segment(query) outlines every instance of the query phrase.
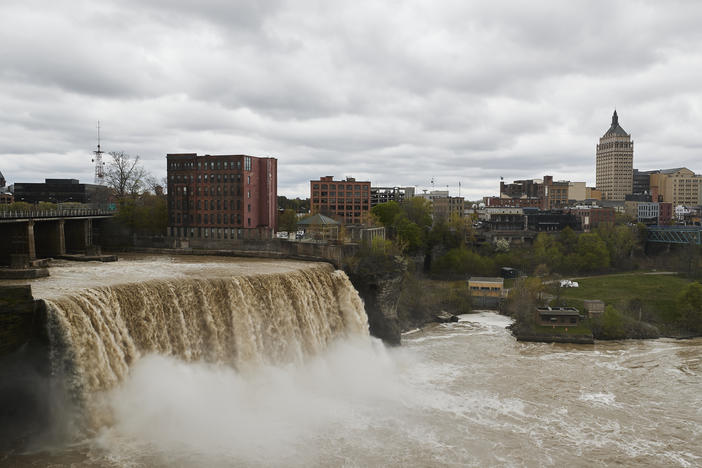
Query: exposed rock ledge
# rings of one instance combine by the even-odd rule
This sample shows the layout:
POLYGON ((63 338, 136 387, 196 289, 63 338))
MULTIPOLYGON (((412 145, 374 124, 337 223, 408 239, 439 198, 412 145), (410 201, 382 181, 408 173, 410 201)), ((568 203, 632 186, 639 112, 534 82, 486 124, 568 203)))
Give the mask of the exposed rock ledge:
POLYGON ((401 341, 401 331, 397 311, 398 302, 407 265, 406 261, 400 257, 387 258, 364 257, 352 265, 347 265, 345 269, 352 283, 363 300, 368 318, 371 335, 380 338, 386 343, 392 345, 399 345, 401 341))

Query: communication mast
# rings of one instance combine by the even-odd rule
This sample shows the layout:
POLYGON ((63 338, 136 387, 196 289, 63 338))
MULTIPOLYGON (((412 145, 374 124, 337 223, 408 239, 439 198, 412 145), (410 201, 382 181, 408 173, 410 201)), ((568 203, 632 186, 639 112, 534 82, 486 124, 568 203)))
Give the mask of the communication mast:
POLYGON ((100 137, 100 123, 98 120, 97 127, 97 150, 92 152, 95 154, 91 161, 95 163, 95 170, 94 183, 100 185, 104 184, 104 163, 102 160, 102 155, 105 153, 101 150, 100 137))

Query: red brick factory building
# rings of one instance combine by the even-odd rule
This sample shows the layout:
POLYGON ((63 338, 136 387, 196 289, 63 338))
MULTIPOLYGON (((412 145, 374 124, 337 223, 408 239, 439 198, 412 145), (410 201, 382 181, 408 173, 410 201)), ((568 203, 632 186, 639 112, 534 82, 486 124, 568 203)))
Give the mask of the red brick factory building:
POLYGON ((242 155, 209 155, 199 156, 194 153, 167 154, 168 206, 169 219, 168 236, 173 239, 187 239, 191 242, 244 239, 270 239, 277 228, 277 159, 242 155))
POLYGON ((360 225, 364 216, 370 212, 370 181, 356 181, 353 177, 348 177, 344 180, 334 181, 332 176, 325 176, 317 180, 310 180, 310 191, 311 211, 335 218, 346 225, 360 225))

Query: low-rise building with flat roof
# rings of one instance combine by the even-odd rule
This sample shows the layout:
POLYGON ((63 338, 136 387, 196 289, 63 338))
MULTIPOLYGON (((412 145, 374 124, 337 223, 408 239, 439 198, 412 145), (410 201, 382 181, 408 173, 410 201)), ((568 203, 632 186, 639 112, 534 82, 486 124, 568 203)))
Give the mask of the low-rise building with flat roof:
POLYGON ((566 327, 571 326, 577 326, 580 320, 580 313, 578 309, 571 307, 538 307, 536 310, 538 323, 543 326, 562 326, 566 327))

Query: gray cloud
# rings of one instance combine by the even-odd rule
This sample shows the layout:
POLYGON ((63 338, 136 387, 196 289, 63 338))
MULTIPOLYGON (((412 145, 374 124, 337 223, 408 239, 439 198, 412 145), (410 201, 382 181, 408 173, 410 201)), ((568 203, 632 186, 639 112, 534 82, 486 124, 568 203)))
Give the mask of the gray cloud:
POLYGON ((491 1, 326 2, 320 1, 151 1, 70 2, 4 1, 0 9, 0 168, 9 181, 29 181, 61 176, 92 180, 91 153, 95 146, 95 121, 102 120, 103 148, 138 154, 156 177, 164 176, 166 152, 241 153, 279 157, 279 192, 289 195, 308 196, 309 180, 323 175, 352 176, 385 185, 406 185, 446 187, 472 198, 496 193, 500 175, 507 180, 553 175, 561 179, 594 181, 594 145, 607 128, 613 107, 617 106, 622 124, 635 140, 635 166, 643 169, 685 165, 698 172, 701 146, 702 31, 696 23, 702 15, 702 5, 694 1, 621 1, 523 2, 491 1))

